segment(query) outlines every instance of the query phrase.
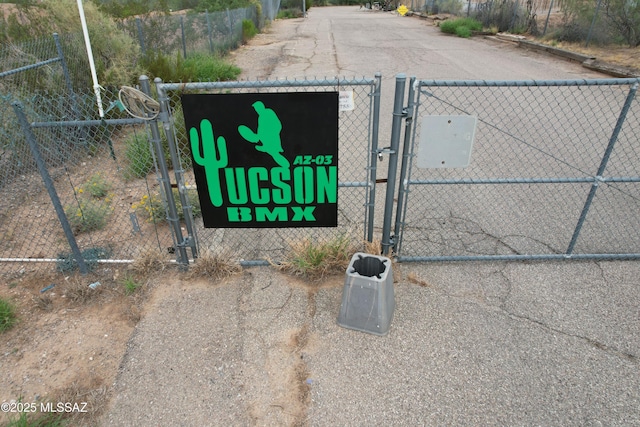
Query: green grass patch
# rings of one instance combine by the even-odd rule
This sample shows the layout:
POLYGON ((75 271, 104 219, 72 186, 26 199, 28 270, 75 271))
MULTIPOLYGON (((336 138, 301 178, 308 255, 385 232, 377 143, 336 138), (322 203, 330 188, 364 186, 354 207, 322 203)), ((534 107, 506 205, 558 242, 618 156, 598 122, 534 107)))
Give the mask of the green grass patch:
POLYGON ((300 8, 290 8, 288 9, 280 9, 277 14, 275 19, 288 19, 299 18, 303 16, 302 11, 300 8))
POLYGON ((128 275, 123 281, 123 285, 124 289, 126 295, 133 295, 142 285, 142 284, 136 281, 132 276, 128 275))
POLYGON ((242 21, 242 37, 243 43, 246 43, 258 33, 258 29, 255 26, 254 22, 250 20, 246 19, 242 21))
POLYGON ((236 66, 225 61, 220 57, 206 53, 195 53, 184 60, 183 67, 184 76, 182 81, 224 81, 235 80, 240 75, 241 69, 236 66))
POLYGON ((67 425, 64 419, 66 414, 57 413, 57 414, 49 413, 51 414, 41 414, 34 412, 22 412, 16 417, 12 417, 5 426, 8 427, 62 427, 67 425))
POLYGON ((126 179, 145 178, 153 169, 154 163, 152 154, 147 137, 146 133, 133 133, 128 136, 124 142, 125 148, 124 155, 126 159, 126 168, 124 174, 126 179))
POLYGON ((349 236, 345 235, 341 235, 328 240, 320 240, 309 238, 290 244, 290 249, 284 260, 280 265, 281 269, 293 274, 312 279, 320 279, 327 275, 345 271, 356 248, 349 236))
POLYGON ((142 64, 151 78, 159 77, 166 82, 214 81, 227 81, 237 79, 241 72, 240 68, 227 62, 219 56, 206 52, 200 52, 192 53, 184 60, 179 52, 175 56, 171 56, 156 52, 151 51, 141 60, 142 64))
POLYGON ((12 328, 17 320, 16 309, 14 305, 9 301, 0 297, 0 333, 4 332, 12 328))
POLYGON ((455 34, 459 37, 466 38, 470 38, 472 34, 472 30, 468 27, 464 26, 460 26, 455 28, 455 34))
POLYGON ((440 28, 442 32, 456 35, 460 37, 469 38, 474 31, 482 31, 482 23, 472 18, 458 18, 451 20, 447 20, 441 23, 440 28))
POLYGON ((101 198, 106 197, 111 186, 109 183, 100 172, 98 172, 90 177, 86 183, 81 186, 81 188, 79 189, 95 198, 101 198))

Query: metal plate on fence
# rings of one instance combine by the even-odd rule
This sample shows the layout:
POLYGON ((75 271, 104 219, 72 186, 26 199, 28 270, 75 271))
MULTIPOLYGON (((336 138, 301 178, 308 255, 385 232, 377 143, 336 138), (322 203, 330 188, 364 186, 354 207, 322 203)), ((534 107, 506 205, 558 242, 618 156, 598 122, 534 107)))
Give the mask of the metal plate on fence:
POLYGON ((422 168, 460 168, 469 166, 477 121, 477 117, 471 116, 426 116, 422 120, 417 161, 417 167, 422 168))

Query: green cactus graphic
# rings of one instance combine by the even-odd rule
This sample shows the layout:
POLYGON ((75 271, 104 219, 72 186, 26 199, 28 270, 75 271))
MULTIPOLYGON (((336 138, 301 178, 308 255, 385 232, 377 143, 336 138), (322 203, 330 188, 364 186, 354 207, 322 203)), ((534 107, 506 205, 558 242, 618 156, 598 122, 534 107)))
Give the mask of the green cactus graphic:
POLYGON ((200 129, 202 144, 202 155, 200 149, 200 139, 197 128, 193 127, 190 130, 190 141, 195 162, 199 165, 204 167, 210 199, 213 206, 218 207, 222 206, 223 202, 220 180, 219 170, 228 166, 228 159, 226 141, 224 137, 220 136, 215 140, 212 127, 210 120, 204 119, 200 123, 200 129))

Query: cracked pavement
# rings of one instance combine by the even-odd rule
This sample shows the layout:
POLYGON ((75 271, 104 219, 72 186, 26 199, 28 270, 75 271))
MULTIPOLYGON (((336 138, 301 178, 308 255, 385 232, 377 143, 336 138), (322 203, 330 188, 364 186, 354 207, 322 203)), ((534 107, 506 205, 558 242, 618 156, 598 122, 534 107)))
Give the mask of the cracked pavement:
POLYGON ((157 288, 152 305, 132 336, 113 391, 114 397, 101 425, 135 426, 140 425, 274 425, 352 426, 387 425, 640 425, 640 385, 639 262, 573 262, 515 263, 471 263, 393 264, 396 309, 389 333, 382 337, 339 327, 336 322, 340 307, 344 276, 335 276, 319 284, 306 284, 269 267, 254 267, 220 283, 172 281, 157 288))

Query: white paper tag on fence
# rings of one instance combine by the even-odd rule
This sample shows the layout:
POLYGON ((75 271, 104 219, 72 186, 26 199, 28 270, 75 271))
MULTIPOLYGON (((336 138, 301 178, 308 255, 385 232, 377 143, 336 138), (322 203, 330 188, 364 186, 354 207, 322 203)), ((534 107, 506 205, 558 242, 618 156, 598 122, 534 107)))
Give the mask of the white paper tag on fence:
POLYGON ((470 163, 472 147, 474 142, 477 118, 473 116, 426 116, 422 120, 417 160, 417 167, 422 168, 460 168, 467 167, 470 163))
POLYGON ((353 91, 339 91, 339 111, 351 111, 355 108, 354 104, 353 91))

